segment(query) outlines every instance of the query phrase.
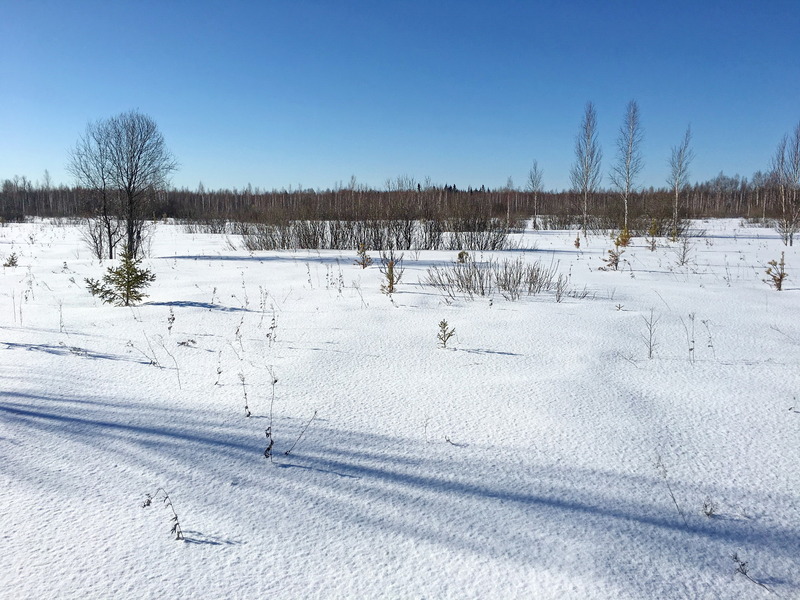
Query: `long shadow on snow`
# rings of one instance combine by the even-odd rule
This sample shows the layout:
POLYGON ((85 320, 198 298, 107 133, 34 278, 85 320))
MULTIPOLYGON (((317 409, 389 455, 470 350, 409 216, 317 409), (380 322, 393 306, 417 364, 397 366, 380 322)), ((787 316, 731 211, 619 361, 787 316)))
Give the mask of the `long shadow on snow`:
POLYGON ((211 311, 211 310, 223 312, 247 312, 245 313, 256 312, 246 308, 221 306, 222 305, 203 302, 191 301, 167 301, 163 302, 146 302, 141 305, 144 306, 163 306, 189 308, 200 308, 211 311))
MULTIPOLYGON (((289 458, 282 454, 303 428, 306 419, 275 418, 277 468, 266 472, 273 467, 263 459, 264 440, 262 424, 240 417, 219 423, 220 412, 181 409, 131 400, 129 409, 80 399, 81 404, 70 404, 70 399, 0 392, 0 419, 10 431, 30 430, 38 443, 50 445, 43 434, 87 445, 88 451, 119 455, 162 474, 168 463, 177 482, 191 473, 215 476, 223 459, 223 477, 234 477, 256 490, 264 488, 278 513, 300 506, 313 506, 315 518, 339 523, 346 514, 351 527, 367 527, 453 549, 530 566, 550 560, 559 539, 569 539, 568 551, 580 553, 578 560, 592 562, 586 568, 601 580, 608 572, 623 569, 628 584, 643 593, 653 590, 646 578, 656 578, 660 587, 670 586, 669 575, 651 571, 638 555, 643 552, 685 570, 688 557, 690 567, 719 579, 714 562, 742 548, 790 562, 800 548, 798 529, 761 521, 711 520, 692 514, 686 526, 672 510, 663 482, 655 477, 545 464, 532 455, 474 443, 459 448, 442 443, 427 444, 397 435, 382 435, 344 430, 315 423, 289 458)), ((746 501, 754 506, 793 505, 798 500, 751 492, 746 501)), ((800 586, 791 573, 772 573, 771 582, 796 589, 800 586)), ((563 568, 576 568, 571 557, 563 568)))
POLYGON ((67 356, 72 355, 97 360, 109 360, 131 362, 142 364, 150 364, 142 360, 134 359, 126 356, 100 353, 76 346, 24 343, 4 342, 0 342, 6 346, 6 349, 13 350, 20 350, 40 352, 58 356, 67 356))

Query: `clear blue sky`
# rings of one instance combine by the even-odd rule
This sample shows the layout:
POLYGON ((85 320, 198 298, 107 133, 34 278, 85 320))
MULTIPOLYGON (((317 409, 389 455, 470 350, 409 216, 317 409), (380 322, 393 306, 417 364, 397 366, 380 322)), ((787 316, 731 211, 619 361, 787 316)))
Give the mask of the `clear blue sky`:
POLYGON ((38 181, 48 168, 54 183, 72 183, 64 168, 68 152, 89 122, 136 108, 155 119, 182 168, 171 180, 176 187, 236 188, 330 187, 355 175, 360 183, 382 187, 386 179, 403 174, 443 184, 500 187, 510 175, 522 187, 532 160, 538 159, 547 189, 569 188, 569 168, 574 159, 574 141, 587 100, 596 104, 606 175, 614 156, 614 141, 629 99, 638 100, 645 132, 643 185, 664 185, 668 154, 691 122, 696 155, 690 179, 705 180, 719 173, 747 175, 766 167, 779 139, 800 121, 800 0, 586 1, 287 0, 257 2, 0 0, 0 180, 21 174, 38 181))

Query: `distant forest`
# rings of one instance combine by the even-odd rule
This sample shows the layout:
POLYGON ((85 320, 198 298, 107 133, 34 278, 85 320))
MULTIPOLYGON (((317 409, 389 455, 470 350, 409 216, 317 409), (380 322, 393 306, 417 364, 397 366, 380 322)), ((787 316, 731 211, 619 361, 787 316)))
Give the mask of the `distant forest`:
MULTIPOLYGON (((242 189, 205 190, 201 184, 196 190, 182 189, 153 190, 147 202, 147 215, 154 220, 172 218, 189 222, 210 223, 216 221, 275 224, 298 220, 339 221, 413 219, 421 220, 478 217, 516 222, 534 217, 538 227, 563 229, 579 225, 583 208, 581 193, 574 191, 525 191, 508 186, 496 189, 459 189, 455 186, 422 184, 407 177, 398 177, 381 190, 368 188, 355 183, 334 189, 264 191, 248 186, 242 189)), ((679 211, 682 218, 734 217, 753 219, 777 218, 781 215, 780 188, 769 175, 757 171, 751 179, 721 174, 711 180, 687 186, 681 190, 679 211)), ((43 183, 19 176, 4 180, 0 192, 0 219, 7 222, 23 220, 27 217, 91 217, 94 213, 94 191, 78 187, 50 186, 46 173, 43 183)), ((632 192, 629 201, 629 211, 634 230, 644 227, 653 219, 667 219, 672 214, 673 190, 652 187, 632 192)), ((597 226, 622 227, 623 205, 618 191, 600 190, 592 193, 587 206, 597 226)))

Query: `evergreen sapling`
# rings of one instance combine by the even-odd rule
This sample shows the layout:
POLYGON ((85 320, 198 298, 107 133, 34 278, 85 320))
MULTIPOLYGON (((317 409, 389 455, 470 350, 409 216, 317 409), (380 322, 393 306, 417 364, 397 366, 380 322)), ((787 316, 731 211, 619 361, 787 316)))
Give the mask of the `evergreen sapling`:
POLYGON ((117 268, 109 267, 101 282, 90 278, 85 279, 88 289, 93 296, 99 296, 103 302, 120 306, 131 306, 141 302, 146 295, 143 290, 149 286, 151 282, 155 280, 155 275, 149 270, 140 267, 141 259, 135 259, 127 249, 122 255, 120 264, 117 268))

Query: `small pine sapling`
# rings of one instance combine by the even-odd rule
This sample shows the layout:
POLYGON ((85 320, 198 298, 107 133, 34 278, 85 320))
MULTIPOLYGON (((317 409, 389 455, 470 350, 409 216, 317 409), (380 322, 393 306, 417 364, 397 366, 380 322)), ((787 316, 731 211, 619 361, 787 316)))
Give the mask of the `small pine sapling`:
POLYGON ((611 250, 608 250, 608 258, 601 259, 606 263, 606 267, 600 267, 599 270, 607 271, 612 270, 617 271, 619 268, 620 259, 625 250, 621 248, 622 245, 620 237, 619 235, 614 241, 615 248, 611 250))
POLYGON ((16 253, 12 252, 7 258, 2 267, 9 268, 18 267, 18 257, 16 253))
POLYGON ((135 259, 127 249, 121 256, 121 263, 117 268, 109 267, 101 282, 90 278, 85 279, 88 289, 93 296, 99 296, 103 302, 120 306, 131 306, 141 301, 146 295, 143 291, 156 277, 150 270, 140 268, 141 259, 135 259))
POLYGON ((404 270, 402 264, 403 258, 403 254, 396 256, 393 249, 386 253, 381 253, 381 264, 380 271, 384 277, 384 281, 381 286, 381 291, 389 296, 396 291, 396 286, 401 281, 404 270))
POLYGON ((451 337, 455 334, 455 328, 450 328, 446 320, 443 319, 439 324, 439 331, 437 335, 437 338, 442 348, 447 349, 447 344, 451 337))
POLYGON ((617 271, 619 268, 619 264, 621 256, 625 251, 618 248, 608 250, 608 257, 602 260, 606 263, 606 266, 599 269, 605 271, 612 270, 617 271))
POLYGON ((357 258, 354 264, 358 265, 363 269, 365 269, 371 265, 373 261, 371 257, 367 253, 366 249, 365 244, 361 243, 358 247, 357 254, 357 258))
POLYGON ((184 538, 178 516, 170 497, 164 488, 158 488, 154 494, 146 494, 146 498, 142 506, 144 508, 150 507, 153 499, 157 497, 159 493, 163 495, 163 501, 173 514, 170 520, 173 524, 170 533, 174 534, 176 540, 183 540, 184 538))
POLYGON ((782 290, 783 281, 789 277, 785 271, 785 263, 784 252, 782 252, 780 261, 773 260, 768 262, 769 267, 765 271, 769 278, 769 279, 762 280, 778 291, 782 290))
POLYGON ((629 230, 626 225, 620 232, 616 237, 614 241, 616 247, 628 247, 633 237, 632 233, 629 230))

